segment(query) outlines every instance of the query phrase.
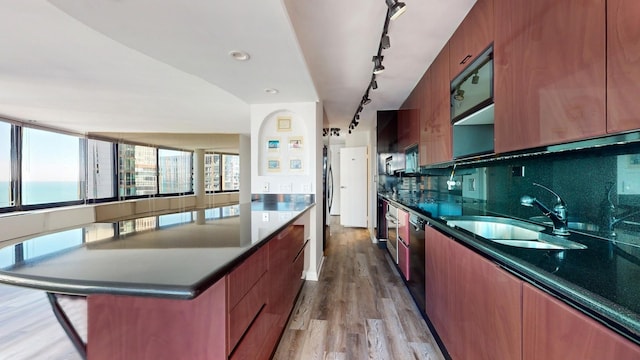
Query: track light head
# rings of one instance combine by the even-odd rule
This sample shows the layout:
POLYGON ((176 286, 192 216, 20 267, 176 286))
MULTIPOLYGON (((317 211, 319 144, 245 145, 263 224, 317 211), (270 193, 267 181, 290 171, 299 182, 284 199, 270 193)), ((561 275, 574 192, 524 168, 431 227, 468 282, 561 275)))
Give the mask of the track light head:
POLYGON ((404 13, 406 10, 406 4, 402 2, 400 2, 396 0, 386 0, 386 3, 389 9, 389 18, 390 20, 394 20, 404 13))
POLYGON ((370 84, 372 89, 375 90, 378 88, 377 82, 374 77, 370 84))
POLYGON ((372 102, 371 101, 371 100, 366 94, 363 98, 362 103, 362 105, 367 105, 372 102))
POLYGON ((382 64, 383 56, 373 56, 372 61, 375 63, 373 72, 374 74, 378 74, 382 73, 385 69, 383 65, 382 64))
POLYGON ((479 82, 479 75, 477 71, 476 71, 472 78, 472 82, 470 83, 474 84, 478 84, 479 82))
POLYGON ((381 48, 386 50, 390 48, 390 39, 388 35, 386 33, 381 39, 381 48))

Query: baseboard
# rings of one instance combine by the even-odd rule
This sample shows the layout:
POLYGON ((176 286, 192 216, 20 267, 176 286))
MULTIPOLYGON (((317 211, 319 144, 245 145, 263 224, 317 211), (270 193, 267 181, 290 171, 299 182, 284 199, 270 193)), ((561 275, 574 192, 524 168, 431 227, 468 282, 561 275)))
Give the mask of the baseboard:
POLYGON ((305 280, 312 281, 317 281, 319 280, 319 276, 322 270, 323 265, 325 260, 325 256, 324 255, 321 259, 320 265, 316 271, 307 271, 306 273, 305 280))
POLYGON ((378 244, 378 240, 377 237, 374 236, 373 233, 370 232, 370 236, 372 243, 376 244, 377 242, 378 244))

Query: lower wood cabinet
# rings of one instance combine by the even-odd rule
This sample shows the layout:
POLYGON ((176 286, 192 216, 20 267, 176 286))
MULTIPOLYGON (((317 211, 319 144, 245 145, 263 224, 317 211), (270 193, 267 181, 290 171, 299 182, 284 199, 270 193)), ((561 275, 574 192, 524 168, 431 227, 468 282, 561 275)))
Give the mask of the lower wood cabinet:
POLYGON ((426 273, 426 312, 436 331, 453 359, 464 359, 583 360, 610 359, 623 360, 640 359, 640 347, 591 318, 554 297, 515 277, 475 252, 431 227, 427 227, 425 231, 426 273))
POLYGON ((203 359, 220 360, 227 359, 226 348, 226 280, 223 278, 193 300, 160 299, 151 297, 104 295, 100 294, 88 296, 88 330, 87 357, 92 360, 137 359, 203 359))
POLYGON ((625 360, 640 359, 640 346, 632 343, 606 327, 555 298, 528 284, 524 284, 523 291, 523 336, 524 340, 523 353, 523 360, 535 360, 539 359, 552 360, 592 360, 608 359, 625 360))
POLYGON ((246 288, 256 277, 260 276, 251 288, 247 290, 232 309, 229 305, 228 321, 229 359, 269 359, 276 347, 294 304, 295 299, 303 283, 302 274, 304 263, 304 227, 299 225, 291 225, 276 236, 228 275, 228 284, 229 294, 233 293, 232 289, 236 287, 246 288), (251 269, 250 274, 243 275, 243 271, 251 269), (263 263, 266 271, 260 275, 263 263), (241 280, 238 284, 234 283, 234 279, 241 280))
POLYGON ((519 359, 521 351, 521 300, 522 282, 474 252, 432 228, 426 227, 426 305, 428 316, 453 359, 519 359))

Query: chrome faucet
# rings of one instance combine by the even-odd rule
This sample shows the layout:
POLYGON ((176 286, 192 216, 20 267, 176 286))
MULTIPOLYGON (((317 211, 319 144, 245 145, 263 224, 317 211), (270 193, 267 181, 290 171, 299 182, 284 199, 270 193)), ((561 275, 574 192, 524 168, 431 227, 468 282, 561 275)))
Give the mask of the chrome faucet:
POLYGON ((546 187, 537 183, 531 183, 535 186, 541 187, 556 196, 556 201, 552 211, 535 198, 527 195, 522 196, 520 200, 521 205, 531 207, 535 206, 542 211, 545 216, 549 217, 553 224, 553 233, 557 235, 569 235, 567 218, 568 220, 567 208, 567 204, 557 193, 546 187))
POLYGON ((640 214, 640 210, 627 212, 626 214, 622 214, 620 217, 616 216, 617 212, 617 208, 611 199, 611 194, 615 184, 611 184, 607 193, 607 200, 604 207, 604 211, 605 217, 604 222, 606 226, 606 231, 609 236, 614 237, 617 235, 614 228, 620 222, 630 217, 640 214))

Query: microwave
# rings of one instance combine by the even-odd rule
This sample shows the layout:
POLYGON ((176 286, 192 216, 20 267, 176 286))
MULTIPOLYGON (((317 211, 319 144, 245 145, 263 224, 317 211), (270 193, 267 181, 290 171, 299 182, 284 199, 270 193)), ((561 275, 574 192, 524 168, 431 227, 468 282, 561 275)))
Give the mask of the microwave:
POLYGON ((450 99, 451 111, 453 158, 460 158, 490 153, 494 152, 494 94, 493 49, 492 45, 482 53, 461 73, 451 82, 451 95, 450 99))

